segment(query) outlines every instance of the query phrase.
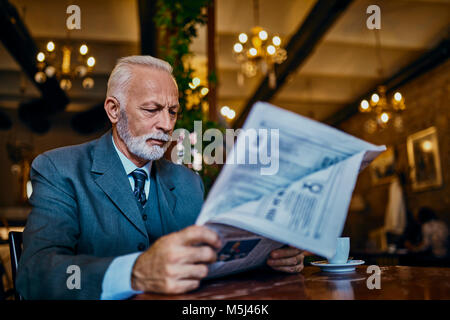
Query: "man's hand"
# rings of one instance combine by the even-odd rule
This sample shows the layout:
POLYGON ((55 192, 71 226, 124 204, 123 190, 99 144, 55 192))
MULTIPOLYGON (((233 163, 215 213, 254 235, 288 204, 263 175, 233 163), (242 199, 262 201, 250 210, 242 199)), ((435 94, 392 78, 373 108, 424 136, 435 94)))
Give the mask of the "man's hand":
POLYGON ((220 238, 214 231, 202 226, 191 226, 178 232, 173 233, 158 239, 149 249, 139 256, 133 268, 132 275, 132 288, 136 290, 169 294, 174 294, 183 293, 195 289, 199 286, 200 280, 206 276, 208 272, 207 264, 216 261, 216 253, 212 248, 220 248, 220 238))
POLYGON ((274 250, 270 253, 270 257, 267 260, 267 264, 273 269, 279 271, 291 273, 298 273, 302 271, 304 267, 303 263, 304 259, 304 255, 303 251, 293 247, 289 246, 290 247, 285 247, 274 250))

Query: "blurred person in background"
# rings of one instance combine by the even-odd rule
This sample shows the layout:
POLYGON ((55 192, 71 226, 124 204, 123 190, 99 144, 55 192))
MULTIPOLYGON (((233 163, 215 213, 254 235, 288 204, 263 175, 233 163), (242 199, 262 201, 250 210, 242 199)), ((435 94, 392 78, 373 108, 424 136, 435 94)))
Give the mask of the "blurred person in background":
POLYGON ((421 227, 421 236, 422 240, 419 244, 415 245, 408 241, 405 244, 406 248, 412 252, 419 253, 425 256, 436 258, 445 258, 448 254, 448 228, 444 221, 438 219, 434 211, 428 207, 423 207, 418 211, 417 219, 421 227))

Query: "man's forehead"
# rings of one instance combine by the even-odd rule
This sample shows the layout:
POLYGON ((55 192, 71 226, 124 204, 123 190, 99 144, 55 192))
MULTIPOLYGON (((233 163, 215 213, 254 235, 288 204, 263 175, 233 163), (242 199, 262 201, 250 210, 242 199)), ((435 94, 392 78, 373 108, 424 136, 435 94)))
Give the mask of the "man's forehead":
POLYGON ((144 66, 141 68, 137 68, 133 65, 133 72, 131 81, 128 90, 128 96, 127 98, 129 102, 133 101, 134 104, 142 106, 151 102, 152 105, 172 106, 178 105, 178 90, 171 76, 168 72, 144 66))
POLYGON ((132 74, 132 78, 129 84, 128 91, 134 94, 139 94, 139 95, 147 93, 155 94, 174 95, 178 96, 178 90, 176 85, 172 79, 171 80, 171 75, 164 71, 159 71, 155 72, 151 71, 145 72, 142 70, 137 70, 132 74))
POLYGON ((138 80, 146 79, 153 80, 157 82, 164 82, 168 80, 172 80, 168 82, 174 83, 173 78, 171 74, 167 71, 148 66, 134 65, 133 65, 131 69, 132 75, 133 73, 133 78, 138 80))

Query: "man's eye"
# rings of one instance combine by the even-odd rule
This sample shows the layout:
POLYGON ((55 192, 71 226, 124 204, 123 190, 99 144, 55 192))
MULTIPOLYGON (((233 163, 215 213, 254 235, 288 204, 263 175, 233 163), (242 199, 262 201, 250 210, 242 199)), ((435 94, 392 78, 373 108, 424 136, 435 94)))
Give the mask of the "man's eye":
POLYGON ((176 115, 179 113, 175 110, 171 110, 168 112, 172 115, 176 115))
POLYGON ((143 109, 146 111, 152 113, 154 113, 158 111, 157 109, 143 109))

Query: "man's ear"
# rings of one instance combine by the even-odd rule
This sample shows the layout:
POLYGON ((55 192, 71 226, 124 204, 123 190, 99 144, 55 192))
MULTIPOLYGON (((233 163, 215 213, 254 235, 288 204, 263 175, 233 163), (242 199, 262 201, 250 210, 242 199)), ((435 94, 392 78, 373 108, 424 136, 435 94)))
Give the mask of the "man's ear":
POLYGON ((120 111, 120 107, 119 103, 117 99, 113 97, 107 97, 104 104, 104 108, 108 117, 110 121, 113 125, 117 123, 119 119, 120 111))

